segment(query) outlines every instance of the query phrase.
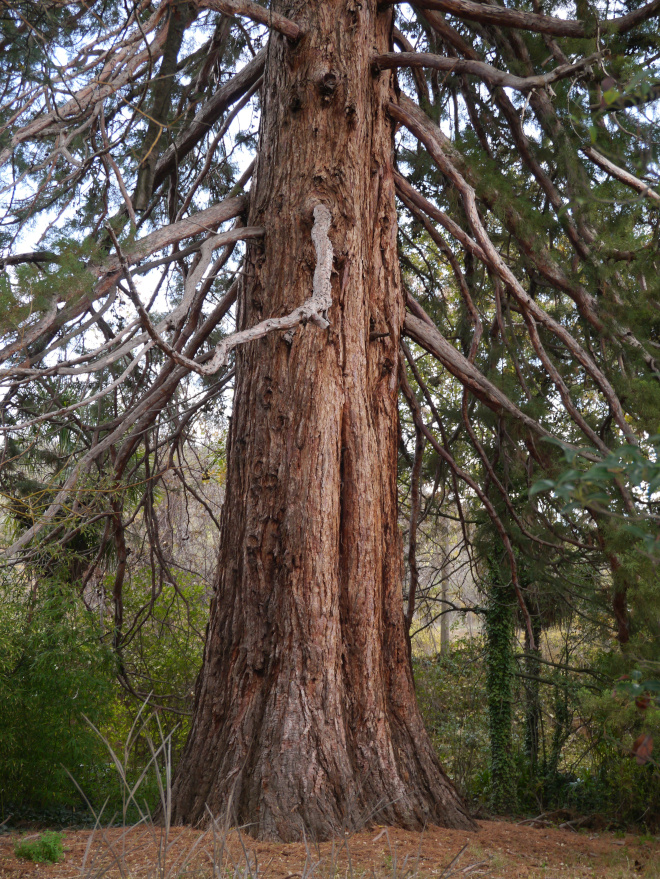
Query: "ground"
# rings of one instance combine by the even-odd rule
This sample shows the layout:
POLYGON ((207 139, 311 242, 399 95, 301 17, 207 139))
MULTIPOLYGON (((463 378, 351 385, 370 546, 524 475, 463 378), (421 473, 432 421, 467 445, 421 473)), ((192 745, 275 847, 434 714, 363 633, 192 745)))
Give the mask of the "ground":
POLYGON ((99 879, 106 876, 124 879, 204 879, 208 877, 231 879, 419 879, 444 879, 467 876, 495 879, 573 879, 596 877, 606 879, 639 876, 649 879, 660 879, 660 839, 636 835, 537 827, 501 821, 480 821, 478 834, 430 827, 422 834, 381 827, 318 845, 257 842, 234 831, 227 833, 217 828, 204 833, 186 828, 174 828, 166 840, 160 828, 144 827, 90 831, 68 831, 65 836, 65 858, 59 865, 35 864, 15 858, 13 845, 19 837, 38 836, 35 831, 0 835, 0 879, 99 879))

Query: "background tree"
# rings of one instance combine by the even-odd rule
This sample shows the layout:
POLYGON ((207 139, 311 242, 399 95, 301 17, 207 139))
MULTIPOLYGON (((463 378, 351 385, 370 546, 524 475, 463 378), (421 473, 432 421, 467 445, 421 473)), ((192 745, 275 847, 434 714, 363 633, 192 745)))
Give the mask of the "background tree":
POLYGON ((7 565, 30 565, 49 545, 70 546, 92 522, 104 523, 98 550, 81 575, 89 578, 110 544, 115 552, 113 643, 119 657, 126 634, 123 607, 128 522, 144 514, 158 568, 170 567, 159 546, 154 494, 209 410, 218 407, 235 376, 218 574, 192 731, 175 780, 174 817, 191 822, 231 801, 237 820, 252 822, 256 834, 292 838, 305 826, 320 837, 373 816, 410 827, 428 820, 472 826, 437 762, 415 705, 401 596, 402 562, 397 505, 398 402, 409 408, 416 439, 411 462, 411 575, 405 623, 415 612, 414 543, 424 446, 438 458, 434 492, 447 490, 467 548, 471 510, 498 541, 498 581, 513 594, 532 651, 536 650, 534 598, 551 582, 558 601, 597 605, 623 647, 646 630, 639 597, 653 591, 654 567, 638 565, 640 537, 621 527, 651 503, 620 475, 605 512, 591 502, 579 507, 529 490, 564 467, 557 437, 575 457, 577 473, 626 444, 644 453, 657 425, 657 146, 654 125, 658 92, 657 1, 616 11, 580 3, 568 19, 552 3, 528 9, 450 0, 411 4, 277 1, 267 8, 249 0, 119 3, 18 2, 2 4, 4 51, 0 160, 4 161, 3 465, 16 469, 59 423, 76 439, 42 488, 32 492, 20 533, 6 550, 7 565), (592 578, 565 579, 576 555, 599 576, 596 597, 592 578), (543 577, 520 577, 522 555, 525 569, 544 570, 543 577))

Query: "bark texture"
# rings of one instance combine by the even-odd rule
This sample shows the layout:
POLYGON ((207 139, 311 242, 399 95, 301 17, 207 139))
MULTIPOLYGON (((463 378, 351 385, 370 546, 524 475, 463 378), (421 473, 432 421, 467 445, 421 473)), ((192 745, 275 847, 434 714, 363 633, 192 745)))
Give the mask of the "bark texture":
POLYGON ((416 705, 404 629, 402 594, 402 550, 397 523, 397 428, 398 344, 405 313, 398 268, 395 197, 392 170, 392 126, 386 111, 391 89, 390 75, 371 76, 371 56, 390 51, 391 12, 378 13, 376 0, 325 0, 321 2, 273 2, 273 9, 302 26, 303 36, 295 46, 278 34, 271 39, 266 60, 259 154, 248 223, 266 228, 263 244, 249 244, 246 274, 239 300, 239 329, 290 313, 311 296, 316 257, 311 237, 314 205, 322 203, 331 211, 334 264, 328 329, 309 322, 287 336, 278 332, 239 349, 218 577, 191 733, 173 785, 173 821, 192 824, 227 811, 259 838, 300 839, 303 830, 319 839, 376 820, 416 829, 428 822, 463 828, 475 827, 435 757, 416 705))

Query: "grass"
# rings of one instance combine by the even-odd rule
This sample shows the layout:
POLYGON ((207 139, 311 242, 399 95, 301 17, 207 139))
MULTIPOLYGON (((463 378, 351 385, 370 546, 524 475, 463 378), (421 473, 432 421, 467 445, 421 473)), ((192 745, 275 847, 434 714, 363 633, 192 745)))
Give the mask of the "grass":
POLYGON ((16 857, 38 863, 58 863, 64 857, 63 846, 63 834, 52 831, 47 831, 37 839, 29 840, 27 839, 21 840, 15 844, 14 849, 16 857))

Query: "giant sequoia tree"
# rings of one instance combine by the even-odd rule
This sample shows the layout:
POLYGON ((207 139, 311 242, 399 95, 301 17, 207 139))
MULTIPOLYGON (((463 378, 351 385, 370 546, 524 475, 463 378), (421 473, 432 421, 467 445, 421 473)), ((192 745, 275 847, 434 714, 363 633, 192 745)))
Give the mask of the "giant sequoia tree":
MULTIPOLYGON (((28 565, 85 537, 73 578, 85 583, 114 547, 114 646, 121 658, 127 519, 152 519, 158 480, 177 467, 177 448, 234 381, 218 571, 191 732, 173 788, 173 820, 194 823, 226 809, 263 837, 296 838, 304 827, 320 837, 372 818, 416 828, 429 821, 460 827, 474 826, 435 758, 415 704, 407 635, 416 602, 415 532, 420 506, 420 461, 427 443, 437 459, 436 486, 446 483, 466 536, 465 497, 488 517, 501 568, 534 648, 531 589, 518 575, 520 552, 539 552, 559 571, 576 551, 609 568, 609 610, 622 644, 631 636, 628 594, 635 575, 611 521, 596 503, 564 509, 550 497, 529 501, 530 484, 559 467, 559 453, 543 439, 557 437, 592 464, 623 442, 635 446, 657 428, 657 179, 658 2, 625 1, 613 12, 600 3, 497 3, 445 0, 403 4, 373 0, 270 0, 167 0, 60 2, 2 2, 3 297, 3 486, 17 525, 6 563, 28 565), (402 602, 403 558, 396 490, 399 448, 412 471, 407 611, 402 602), (399 431, 399 403, 409 410, 415 453, 399 431), (125 507, 128 486, 143 499, 125 507)), ((635 517, 640 499, 619 479, 611 509, 635 517)), ((168 566, 153 523, 154 564, 168 566)))

